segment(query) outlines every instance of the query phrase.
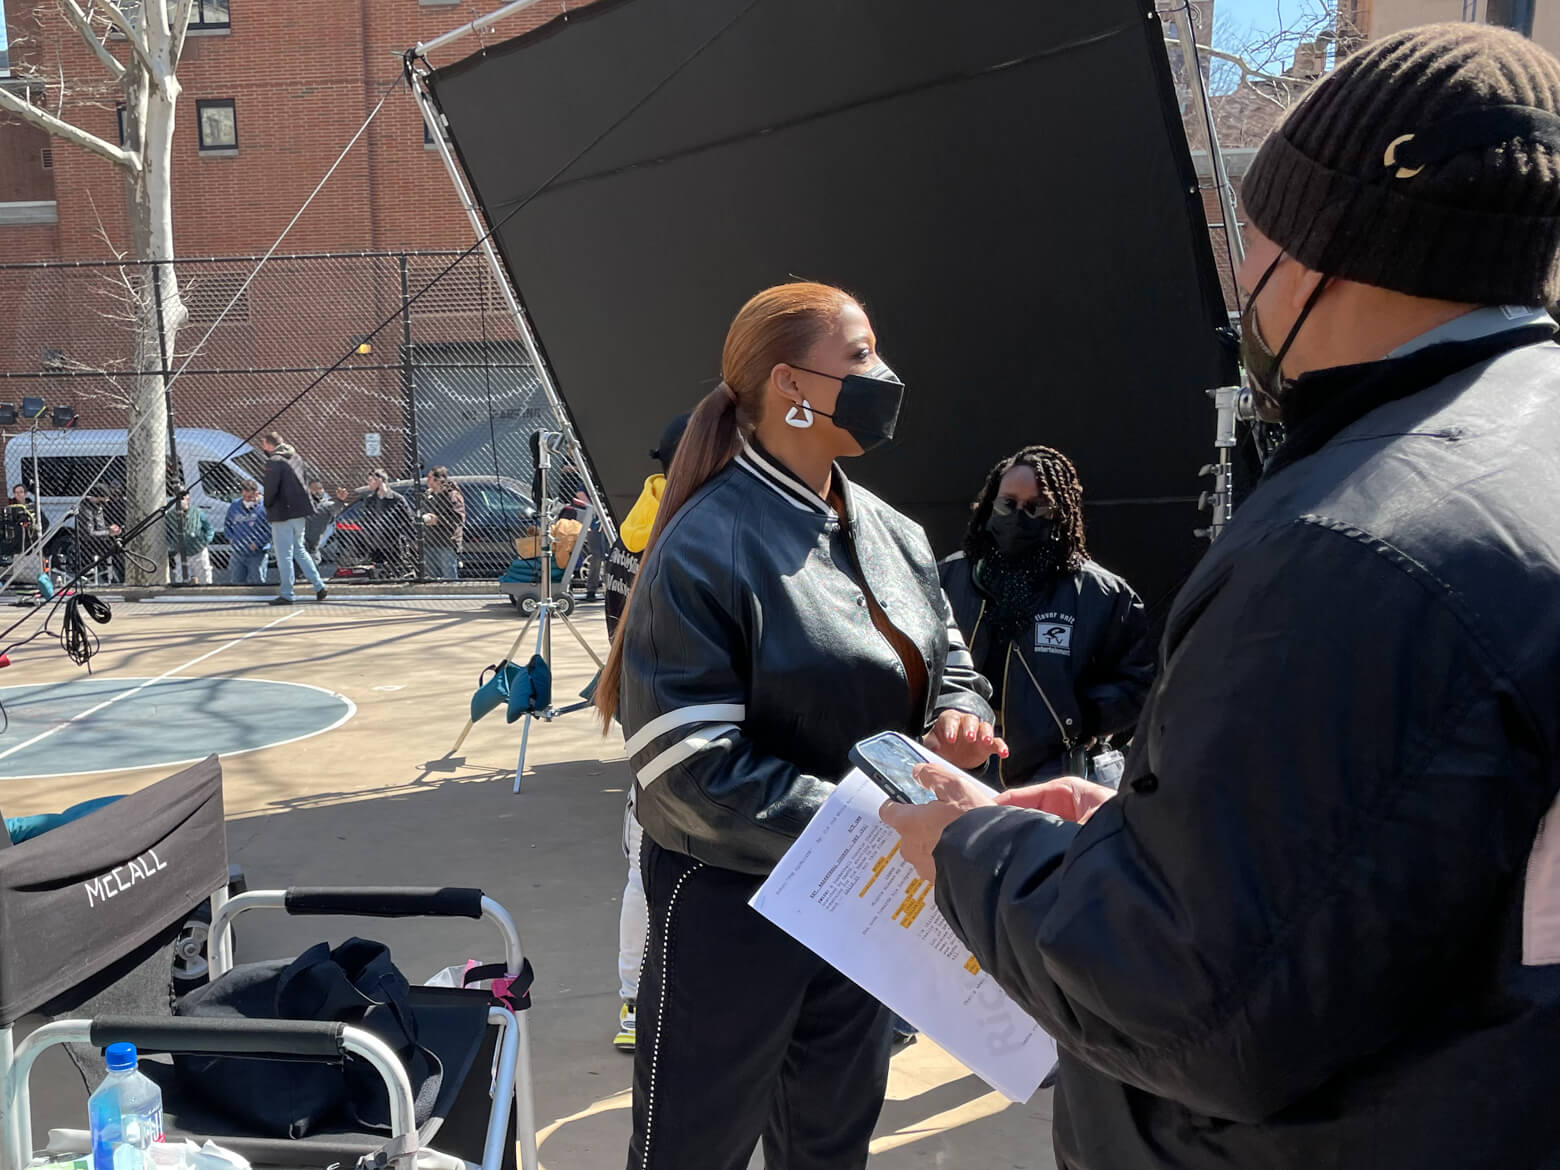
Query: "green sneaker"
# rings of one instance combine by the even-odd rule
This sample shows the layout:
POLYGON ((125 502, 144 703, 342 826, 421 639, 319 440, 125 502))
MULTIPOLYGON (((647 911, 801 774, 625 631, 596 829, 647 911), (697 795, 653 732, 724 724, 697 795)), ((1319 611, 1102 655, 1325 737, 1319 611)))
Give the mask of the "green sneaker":
POLYGON ((617 1050, 627 1053, 634 1053, 636 1044, 636 1001, 624 1001, 621 1006, 619 1018, 619 1029, 613 1041, 613 1045, 617 1050))

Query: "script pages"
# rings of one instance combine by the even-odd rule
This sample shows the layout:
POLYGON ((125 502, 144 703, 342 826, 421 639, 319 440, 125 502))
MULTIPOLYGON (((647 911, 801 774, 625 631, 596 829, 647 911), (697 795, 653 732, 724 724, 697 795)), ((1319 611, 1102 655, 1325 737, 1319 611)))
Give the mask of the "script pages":
POLYGON ((1056 1059, 1055 1043, 982 970, 936 908, 932 888, 898 855, 898 838, 877 816, 884 794, 859 771, 853 771, 842 781, 751 900, 753 907, 927 1035, 1003 1095, 1016 1102, 1028 1101, 1056 1059))

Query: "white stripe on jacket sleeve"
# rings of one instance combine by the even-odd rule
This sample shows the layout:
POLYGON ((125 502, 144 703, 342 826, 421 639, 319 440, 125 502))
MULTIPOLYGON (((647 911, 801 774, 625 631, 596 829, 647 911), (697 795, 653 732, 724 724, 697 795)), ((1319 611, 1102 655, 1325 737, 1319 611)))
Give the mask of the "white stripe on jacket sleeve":
POLYGON ((701 723, 720 722, 730 722, 739 723, 745 719, 745 704, 722 703, 698 705, 680 708, 661 714, 640 728, 625 744, 627 756, 632 757, 645 749, 656 739, 670 732, 701 723))
POLYGON ((667 771, 713 745, 728 733, 741 731, 737 724, 726 723, 707 727, 665 749, 636 772, 636 779, 640 788, 646 788, 667 771))

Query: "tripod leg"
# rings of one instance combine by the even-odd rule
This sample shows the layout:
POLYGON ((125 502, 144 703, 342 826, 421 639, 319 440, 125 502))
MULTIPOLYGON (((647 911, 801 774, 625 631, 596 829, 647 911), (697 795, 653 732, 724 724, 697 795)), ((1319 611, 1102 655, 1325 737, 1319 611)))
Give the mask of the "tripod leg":
POLYGON ((587 641, 567 615, 560 615, 560 619, 564 625, 599 668, 604 668, 605 663, 587 641))
POLYGON ((524 718, 523 724, 522 739, 513 788, 513 794, 519 794, 521 787, 521 782, 525 765, 529 734, 533 717, 529 712, 524 718))
POLYGON ((453 756, 459 751, 465 740, 475 725, 469 718, 463 730, 458 737, 453 746, 447 753, 447 756, 453 756))
MULTIPOLYGON (((537 654, 550 663, 550 631, 551 609, 545 606, 538 612, 537 654)), ((520 790, 528 744, 529 733, 534 716, 529 712, 524 716, 521 747, 515 775, 513 793, 518 794, 520 790)))

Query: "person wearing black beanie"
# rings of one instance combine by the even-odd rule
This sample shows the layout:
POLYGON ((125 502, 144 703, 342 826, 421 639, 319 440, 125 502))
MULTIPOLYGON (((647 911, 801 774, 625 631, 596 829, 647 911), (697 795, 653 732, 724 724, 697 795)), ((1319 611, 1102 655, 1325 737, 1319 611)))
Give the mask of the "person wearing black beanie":
POLYGON ((924 770, 938 803, 884 808, 906 857, 935 882, 937 905, 982 966, 1055 1037, 1062 1055, 1052 1133, 1061 1170, 1453 1170, 1560 1167, 1560 1117, 1552 1107, 1560 1034, 1560 353, 1545 306, 1560 298, 1560 61, 1514 33, 1468 23, 1409 30, 1366 46, 1315 87, 1260 150, 1244 182, 1249 252, 1240 274, 1247 376, 1260 411, 1286 429, 1260 480, 1174 601, 1159 650, 1159 675, 1139 719, 1120 795, 1071 777, 992 797, 945 770, 924 770))

